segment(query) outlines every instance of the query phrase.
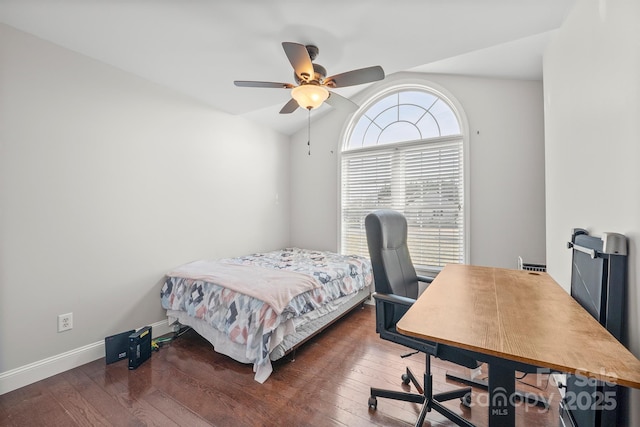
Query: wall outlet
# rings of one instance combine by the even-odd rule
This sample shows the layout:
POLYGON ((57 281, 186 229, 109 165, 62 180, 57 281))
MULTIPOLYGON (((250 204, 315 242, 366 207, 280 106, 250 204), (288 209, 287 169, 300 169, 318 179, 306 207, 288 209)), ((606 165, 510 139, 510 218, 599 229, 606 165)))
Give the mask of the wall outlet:
POLYGON ((64 314, 58 315, 58 332, 62 332, 64 331, 71 330, 73 327, 73 313, 68 313, 64 314))

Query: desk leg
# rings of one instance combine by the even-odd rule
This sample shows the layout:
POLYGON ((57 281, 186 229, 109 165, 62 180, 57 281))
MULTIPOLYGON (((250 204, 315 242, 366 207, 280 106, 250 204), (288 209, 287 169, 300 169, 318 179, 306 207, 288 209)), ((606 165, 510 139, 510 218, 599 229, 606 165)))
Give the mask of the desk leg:
POLYGON ((491 364, 489 367, 489 378, 488 382, 489 390, 489 427, 511 427, 515 426, 515 373, 513 369, 506 368, 498 364, 491 364))

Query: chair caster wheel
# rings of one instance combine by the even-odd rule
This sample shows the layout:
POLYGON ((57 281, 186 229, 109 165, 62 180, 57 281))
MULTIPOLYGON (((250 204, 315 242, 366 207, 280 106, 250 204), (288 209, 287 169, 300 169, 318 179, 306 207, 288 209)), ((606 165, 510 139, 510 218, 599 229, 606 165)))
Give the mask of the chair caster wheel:
POLYGON ((370 409, 375 410, 377 409, 377 399, 375 396, 371 396, 368 401, 368 405, 370 409))
POLYGON ((406 374, 402 374, 401 378, 404 385, 409 385, 410 381, 410 377, 406 374))
POLYGON ((462 397, 460 398, 462 405, 466 407, 466 408, 470 408, 471 406, 471 393, 469 392, 462 397))

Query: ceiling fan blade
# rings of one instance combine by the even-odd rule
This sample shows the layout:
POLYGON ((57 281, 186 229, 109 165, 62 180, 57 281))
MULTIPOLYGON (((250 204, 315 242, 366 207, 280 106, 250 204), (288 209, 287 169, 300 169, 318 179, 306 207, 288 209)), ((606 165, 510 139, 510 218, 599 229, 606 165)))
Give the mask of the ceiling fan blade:
POLYGON ((385 75, 382 67, 377 66, 370 67, 354 70, 331 76, 326 78, 324 84, 330 87, 344 87, 362 84, 384 79, 385 75))
POLYGON ((313 79, 314 75, 314 70, 312 62, 306 47, 302 44, 290 42, 283 42, 282 45, 286 55, 294 69, 296 74, 300 77, 306 76, 307 79, 313 79))
POLYGON ((355 112, 359 107, 359 106, 349 99, 331 91, 329 95, 325 102, 335 108, 346 110, 351 112, 355 112))
POLYGON ((296 100, 292 98, 289 102, 286 103, 279 113, 282 114, 289 114, 295 111, 299 106, 299 105, 296 100))
POLYGON ((287 89, 292 88, 295 86, 293 84, 285 83, 270 82, 254 81, 234 81, 234 85, 241 87, 248 87, 271 88, 283 88, 287 89))

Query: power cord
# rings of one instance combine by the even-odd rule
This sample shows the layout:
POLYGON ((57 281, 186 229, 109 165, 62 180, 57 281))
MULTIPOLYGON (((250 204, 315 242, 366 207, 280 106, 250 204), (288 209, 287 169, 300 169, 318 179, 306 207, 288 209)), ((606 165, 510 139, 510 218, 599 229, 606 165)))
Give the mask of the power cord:
POLYGON ((527 386, 537 389, 541 391, 546 391, 549 385, 551 379, 551 375, 550 373, 540 374, 537 375, 547 375, 546 382, 546 383, 543 387, 539 386, 523 381, 522 380, 529 374, 527 373, 526 373, 520 377, 516 377, 516 380, 520 383, 527 386))
POLYGON ((153 351, 157 351, 161 348, 166 344, 173 341, 187 332, 192 328, 184 325, 178 329, 178 330, 174 332, 173 336, 165 337, 160 337, 152 340, 151 345, 153 351))

